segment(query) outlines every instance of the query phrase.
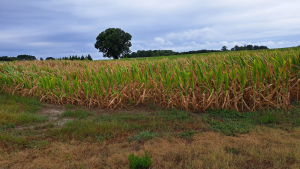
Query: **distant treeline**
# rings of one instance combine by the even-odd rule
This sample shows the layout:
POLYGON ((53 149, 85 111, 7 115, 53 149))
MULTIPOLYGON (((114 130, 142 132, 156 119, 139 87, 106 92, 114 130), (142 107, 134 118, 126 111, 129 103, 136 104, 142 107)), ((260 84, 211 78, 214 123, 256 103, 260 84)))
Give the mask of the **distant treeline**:
MULTIPOLYGON (((247 45, 241 46, 236 45, 235 47, 231 48, 231 51, 235 51, 248 50, 255 50, 266 49, 270 49, 266 46, 261 46, 253 45, 255 46, 251 45, 247 45)), ((226 45, 225 47, 224 45, 221 50, 224 51, 228 50, 227 49, 226 45), (225 49, 227 50, 224 50, 225 49)))
MULTIPOLYGON (((171 50, 138 50, 137 52, 133 52, 130 54, 125 55, 122 57, 120 58, 137 58, 144 57, 163 56, 177 55, 188 54, 192 54, 205 53, 216 52, 229 51, 226 46, 223 46, 221 50, 208 50, 204 49, 200 50, 183 52, 175 52, 171 50)), ((248 45, 240 46, 236 45, 235 47, 231 48, 231 51, 251 50, 268 49, 268 47, 266 46, 248 45)))
POLYGON ((183 52, 175 52, 171 50, 146 50, 148 51, 142 50, 138 50, 137 52, 133 52, 130 54, 125 55, 121 58, 131 58, 144 57, 161 56, 179 55, 186 54, 194 54, 201 53, 218 52, 222 52, 219 50, 208 50, 204 49, 202 50, 193 51, 183 52))
POLYGON ((12 57, 4 56, 0 57, 0 61, 7 61, 22 60, 36 60, 36 57, 31 55, 21 54, 23 55, 19 55, 16 57, 12 57))
MULTIPOLYGON (((81 57, 76 55, 72 55, 71 57, 71 55, 68 57, 56 58, 56 59, 52 57, 49 57, 45 59, 48 60, 88 60, 92 61, 93 60, 90 54, 86 55, 87 56, 82 55, 81 57)), ((43 58, 39 59, 42 60, 43 60, 43 58)))
MULTIPOLYGON (((4 56, 0 57, 0 61, 11 61, 20 60, 18 61, 27 60, 37 60, 35 56, 23 54, 24 55, 19 55, 16 57, 12 57, 4 56)), ((72 56, 59 58, 47 57, 45 60, 91 60, 91 61, 93 60, 90 54, 89 54, 86 56, 82 55, 81 57, 76 55, 74 57, 74 55, 72 56)), ((40 60, 44 60, 42 57, 41 56, 40 60)))

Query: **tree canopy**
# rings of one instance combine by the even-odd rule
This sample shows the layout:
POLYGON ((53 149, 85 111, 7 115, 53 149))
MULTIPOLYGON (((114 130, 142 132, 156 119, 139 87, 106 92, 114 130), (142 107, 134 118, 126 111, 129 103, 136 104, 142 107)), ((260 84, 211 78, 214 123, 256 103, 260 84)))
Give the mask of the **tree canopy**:
POLYGON ((19 55, 16 57, 12 57, 4 56, 0 57, 0 61, 9 61, 22 60, 20 61, 25 60, 36 60, 36 57, 31 55, 21 54, 23 55, 19 55))
POLYGON ((132 46, 131 42, 130 42, 132 37, 130 34, 125 32, 119 28, 109 28, 99 34, 96 39, 95 48, 99 50, 99 52, 101 52, 103 53, 103 57, 113 58, 116 59, 120 58, 120 57, 130 53, 131 52, 129 48, 130 47, 132 46))
POLYGON ((227 47, 225 46, 224 45, 221 49, 221 51, 228 51, 227 47))
POLYGON ((47 57, 46 60, 55 60, 55 58, 51 57, 47 57))
POLYGON ((76 60, 88 60, 93 61, 93 60, 90 54, 86 55, 87 56, 82 55, 81 57, 76 55, 72 55, 71 57, 71 55, 68 57, 57 58, 57 60, 73 60, 71 61, 76 60))
POLYGON ((24 55, 19 55, 16 57, 20 60, 36 60, 36 57, 34 56, 23 54, 24 55))

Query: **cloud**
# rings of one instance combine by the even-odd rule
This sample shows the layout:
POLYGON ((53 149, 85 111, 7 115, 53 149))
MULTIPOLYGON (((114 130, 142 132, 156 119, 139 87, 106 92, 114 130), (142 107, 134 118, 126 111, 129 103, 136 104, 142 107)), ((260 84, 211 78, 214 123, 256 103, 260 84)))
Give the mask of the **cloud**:
POLYGON ((178 39, 182 41, 186 40, 190 40, 197 39, 201 38, 201 40, 206 40, 213 39, 220 35, 220 34, 217 30, 213 28, 205 27, 206 28, 199 29, 195 29, 191 30, 191 29, 186 31, 175 33, 170 33, 165 36, 169 39, 178 39))
POLYGON ((168 45, 173 45, 173 43, 169 41, 167 41, 160 37, 156 37, 155 39, 154 37, 154 42, 155 40, 156 44, 161 45, 165 45, 170 46, 168 45))

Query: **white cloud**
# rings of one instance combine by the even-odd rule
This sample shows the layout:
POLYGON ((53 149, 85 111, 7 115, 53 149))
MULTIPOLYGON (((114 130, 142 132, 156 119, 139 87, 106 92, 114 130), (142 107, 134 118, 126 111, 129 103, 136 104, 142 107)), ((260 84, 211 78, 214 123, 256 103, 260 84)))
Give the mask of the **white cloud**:
POLYGON ((148 43, 146 43, 146 46, 152 47, 153 49, 153 47, 159 49, 161 49, 163 47, 171 46, 174 44, 168 40, 166 40, 160 37, 156 37, 155 39, 154 37, 154 42, 148 43))
POLYGON ((212 39, 216 38, 220 34, 217 30, 213 28, 206 27, 202 29, 197 29, 189 30, 177 33, 170 33, 166 35, 166 38, 171 39, 178 39, 182 41, 185 40, 197 39, 200 38, 204 40, 212 39))
POLYGON ((290 42, 286 41, 282 40, 284 41, 280 41, 277 43, 281 45, 284 44, 288 43, 290 42))
POLYGON ((169 41, 167 41, 160 37, 156 37, 155 39, 154 37, 155 42, 160 45, 173 45, 173 43, 169 41))

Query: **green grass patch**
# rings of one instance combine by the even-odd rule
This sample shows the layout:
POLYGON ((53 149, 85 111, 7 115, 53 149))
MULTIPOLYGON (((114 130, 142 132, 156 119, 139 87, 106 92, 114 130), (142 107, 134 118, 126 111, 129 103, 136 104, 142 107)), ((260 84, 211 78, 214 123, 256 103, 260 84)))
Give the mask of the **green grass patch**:
POLYGON ((145 169, 149 168, 152 163, 151 156, 148 156, 146 151, 145 150, 145 155, 142 157, 140 157, 133 154, 135 153, 130 154, 128 158, 129 162, 129 168, 132 169, 145 169))
POLYGON ((237 134, 247 133, 256 125, 264 125, 270 127, 280 128, 286 130, 292 130, 296 127, 300 127, 300 109, 297 107, 287 111, 275 109, 273 110, 266 110, 251 112, 240 113, 236 111, 232 110, 225 110, 223 109, 211 111, 207 114, 202 114, 202 122, 209 124, 208 128, 214 131, 220 132, 226 135, 234 136, 237 134))
POLYGON ((27 138, 20 136, 22 137, 13 136, 9 134, 2 134, 1 132, 0 139, 0 143, 2 146, 2 148, 12 150, 21 149, 27 147, 29 143, 26 139, 27 138))
POLYGON ((48 117, 39 115, 37 113, 43 106, 37 99, 33 98, 26 98, 15 95, 4 94, 0 94, 0 129, 4 129, 13 128, 17 125, 31 124, 36 123, 40 123, 44 122, 48 120, 48 117))
POLYGON ((211 120, 209 124, 210 124, 210 128, 215 131, 223 133, 226 135, 231 136, 235 136, 236 134, 240 134, 247 133, 254 127, 249 122, 245 121, 237 121, 226 119, 224 121, 220 122, 221 121, 211 120))
POLYGON ((44 147, 49 144, 49 142, 45 140, 37 139, 39 140, 33 140, 26 136, 18 136, 14 135, 17 133, 1 133, 0 136, 0 147, 3 149, 10 151, 17 151, 22 149, 31 148, 39 148, 44 147))
POLYGON ((81 109, 79 109, 74 111, 70 110, 65 111, 59 116, 62 117, 71 117, 79 119, 86 119, 89 115, 93 115, 89 112, 81 109))
POLYGON ((192 113, 187 111, 178 110, 174 109, 170 109, 172 110, 166 111, 159 113, 160 116, 167 120, 178 120, 182 121, 186 120, 190 120, 194 119, 192 113))
POLYGON ((18 113, 20 111, 28 113, 36 113, 44 106, 37 100, 39 99, 23 97, 16 95, 4 94, 0 94, 0 111, 6 110, 8 112, 18 113))
POLYGON ((248 133, 253 127, 252 120, 251 122, 251 117, 255 115, 256 114, 246 114, 248 113, 242 114, 234 110, 230 110, 220 109, 221 110, 211 111, 207 114, 203 114, 202 117, 203 122, 204 122, 209 124, 208 128, 211 130, 223 133, 224 134, 230 136, 236 136, 236 134, 248 133))
MULTIPOLYGON (((202 123, 200 119, 195 118, 191 113, 178 110, 170 110, 168 111, 164 111, 154 112, 150 114, 142 113, 134 114, 124 113, 116 114, 98 115, 94 115, 93 118, 85 118, 88 116, 88 112, 84 118, 78 118, 72 121, 67 122, 62 128, 56 129, 51 130, 51 135, 59 139, 67 140, 72 139, 76 139, 80 140, 87 139, 95 141, 123 136, 127 137, 136 133, 140 133, 135 136, 133 136, 133 140, 141 141, 145 139, 154 135, 153 133, 170 133, 176 131, 185 131, 190 130, 197 129, 201 128, 202 123), (150 130, 152 133, 149 133, 150 130)), ((78 116, 74 111, 66 111, 63 115, 64 117, 81 117, 82 113, 77 112, 78 116)))
POLYGON ((7 122, 6 120, 2 119, 0 121, 0 130, 8 129, 11 128, 15 128, 15 123, 7 122))
POLYGON ((154 138, 159 135, 156 133, 155 133, 148 131, 143 131, 145 132, 140 132, 137 134, 129 138, 128 137, 128 141, 132 141, 134 140, 138 142, 143 142, 154 138))

